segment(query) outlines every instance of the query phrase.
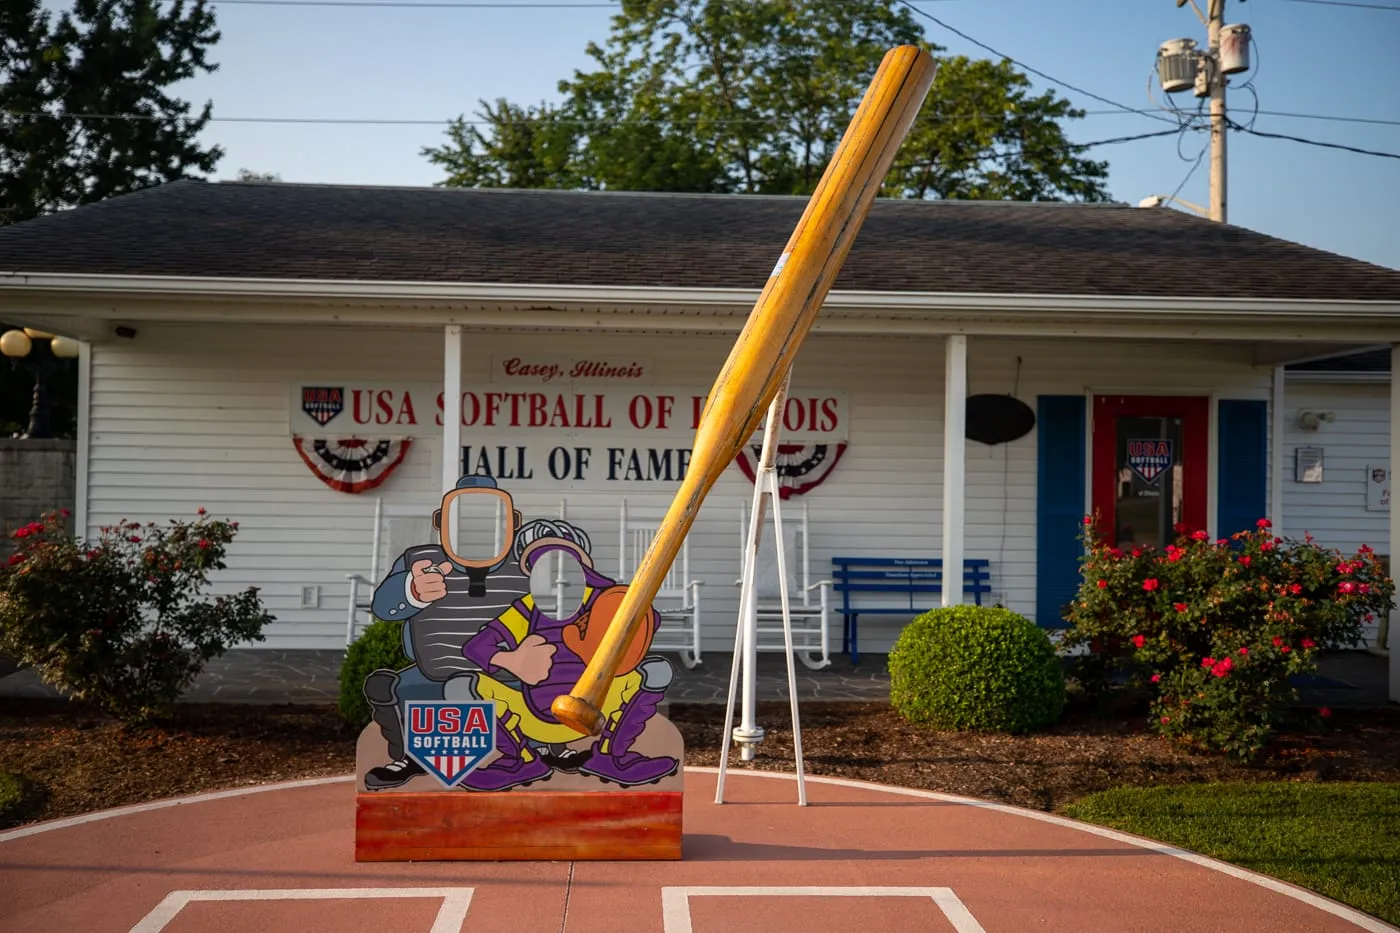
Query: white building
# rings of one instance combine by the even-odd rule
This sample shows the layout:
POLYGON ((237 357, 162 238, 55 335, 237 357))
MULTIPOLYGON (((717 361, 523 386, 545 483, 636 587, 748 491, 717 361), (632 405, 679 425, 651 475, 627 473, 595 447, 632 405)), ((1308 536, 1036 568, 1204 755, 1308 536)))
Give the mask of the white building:
MULTIPOLYGON (((1318 542, 1350 553, 1364 544, 1372 547, 1383 564, 1390 566, 1390 350, 1385 348, 1355 354, 1312 360, 1287 367, 1284 449, 1284 532, 1295 539, 1311 534, 1318 542)), ((1380 621, 1366 632, 1368 643, 1374 647, 1382 634, 1380 621)))
MULTIPOLYGON (((494 473, 527 519, 566 516, 591 533, 596 567, 616 576, 623 502, 633 517, 670 503, 690 441, 696 403, 704 397, 807 202, 800 198, 377 188, 186 181, 0 229, 0 316, 82 339, 78 519, 89 532, 122 518, 162 521, 204 508, 242 523, 221 587, 257 585, 278 622, 267 630, 266 647, 336 647, 346 641, 347 574, 385 573, 407 536, 427 536, 427 518, 461 471, 494 473), (358 438, 402 461, 370 492, 339 492, 314 473, 315 442, 358 438), (460 429, 439 425, 437 395, 445 391, 449 426, 454 398, 463 398, 460 429), (379 556, 374 556, 376 498, 383 501, 379 556)), ((1400 341, 1400 273, 1170 211, 1099 205, 878 201, 794 366, 788 441, 826 457, 806 478, 820 484, 784 502, 789 524, 807 507, 812 579, 830 576, 833 556, 939 558, 950 552, 991 562, 988 595, 1052 629, 1075 589, 1080 518, 1096 508, 1122 539, 1160 541, 1176 520, 1227 535, 1267 515, 1320 534, 1329 501, 1295 483, 1284 452, 1303 442, 1293 419, 1310 384, 1285 382, 1283 363, 1400 341), (945 411, 964 412, 967 394, 1015 395, 1037 414, 1029 434, 991 446, 945 431, 945 411)), ((688 574, 699 586, 702 650, 733 648, 740 513, 753 487, 737 465, 712 490, 689 538, 688 574)), ((1355 462, 1393 451, 1395 407, 1383 388, 1366 405, 1380 444, 1355 462)), ((862 619, 860 649, 886 651, 909 615, 862 619)), ((1317 432, 1365 444, 1356 423, 1340 417, 1317 432)), ((1383 545, 1368 528, 1327 543, 1383 545)), ((1400 699, 1400 657, 1392 653, 1392 695, 1400 699)))

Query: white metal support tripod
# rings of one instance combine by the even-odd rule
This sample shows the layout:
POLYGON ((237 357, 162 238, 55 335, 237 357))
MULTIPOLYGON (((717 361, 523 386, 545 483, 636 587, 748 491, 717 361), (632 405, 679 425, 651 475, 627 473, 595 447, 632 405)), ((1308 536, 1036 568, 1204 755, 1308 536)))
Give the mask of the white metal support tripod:
POLYGON ((779 489, 775 464, 782 417, 791 374, 790 370, 768 409, 760 461, 755 473, 753 500, 743 563, 740 604, 725 717, 726 730, 732 722, 741 669, 743 674, 743 701, 740 724, 723 743, 716 788, 715 803, 722 804, 731 740, 740 744, 742 760, 753 760, 755 746, 762 741, 764 731, 755 723, 757 643, 757 557, 765 515, 765 500, 772 506, 779 588, 788 678, 799 805, 806 806, 805 777, 796 686, 786 557, 784 552, 779 489))

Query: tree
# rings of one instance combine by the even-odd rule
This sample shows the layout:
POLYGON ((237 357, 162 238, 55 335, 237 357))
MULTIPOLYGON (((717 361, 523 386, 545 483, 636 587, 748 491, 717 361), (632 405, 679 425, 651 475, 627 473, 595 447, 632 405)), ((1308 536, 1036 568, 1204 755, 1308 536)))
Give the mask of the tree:
MULTIPOLYGON (((598 67, 558 83, 563 100, 526 109, 504 100, 482 105, 473 122, 460 116, 448 130, 444 146, 423 148, 423 155, 446 171, 443 186, 526 187, 801 194, 813 191, 883 55, 896 44, 919 44, 938 57, 942 49, 926 41, 910 9, 890 0, 625 0, 604 47, 591 42, 586 51, 598 67)), ((1033 94, 1029 79, 1006 61, 972 60, 942 56, 934 84, 885 184, 885 196, 1041 200, 1106 200, 1107 163, 1090 161, 1066 138, 1063 123, 1085 114, 1051 92, 1033 94)))
POLYGON ((193 118, 190 104, 169 94, 171 85, 219 67, 207 60, 208 49, 220 39, 212 10, 201 0, 162 3, 157 0, 78 0, 56 19, 35 0, 0 0, 0 211, 0 223, 12 223, 214 169, 224 150, 217 146, 202 147, 197 139, 211 116, 210 102, 193 118))
POLYGON ((279 173, 266 173, 258 172, 245 168, 240 168, 237 172, 235 180, 239 182, 247 182, 278 183, 282 181, 279 173))

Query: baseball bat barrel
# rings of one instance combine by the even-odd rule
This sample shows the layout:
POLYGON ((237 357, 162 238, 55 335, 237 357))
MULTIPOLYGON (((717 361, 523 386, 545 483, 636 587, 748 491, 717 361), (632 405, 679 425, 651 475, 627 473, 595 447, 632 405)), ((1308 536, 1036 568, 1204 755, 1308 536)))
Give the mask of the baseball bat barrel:
POLYGON ((623 656, 676 557, 707 493, 753 434, 787 374, 933 82, 936 66, 930 54, 917 46, 899 46, 886 53, 842 139, 712 387, 701 416, 687 473, 636 571, 607 632, 572 691, 555 699, 551 707, 556 719, 583 735, 601 734, 605 719, 600 709, 623 656))

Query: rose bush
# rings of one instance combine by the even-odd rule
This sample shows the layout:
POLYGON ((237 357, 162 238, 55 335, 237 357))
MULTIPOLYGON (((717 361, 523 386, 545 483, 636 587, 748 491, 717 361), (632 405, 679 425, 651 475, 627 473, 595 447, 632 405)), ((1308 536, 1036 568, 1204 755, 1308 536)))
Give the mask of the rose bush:
POLYGON ((166 714, 208 660, 240 642, 263 639, 262 628, 274 619, 262 609, 257 588, 207 599, 201 597, 211 571, 225 569, 225 553, 239 524, 211 519, 202 508, 196 522, 171 521, 167 527, 126 521, 102 528, 98 542, 88 544, 66 533, 59 513, 50 513, 13 533, 19 547, 0 571, 0 651, 33 670, 47 683, 72 697, 88 701, 126 722, 138 723, 166 714))
POLYGON ((1363 623, 1392 608, 1395 588, 1367 546, 1350 557, 1315 544, 1310 535, 1302 542, 1275 536, 1267 519, 1260 519, 1255 530, 1212 541, 1207 533, 1178 526, 1176 542, 1161 549, 1147 547, 1115 548, 1096 540, 1093 518, 1085 518, 1081 586, 1065 617, 1070 626, 1064 645, 1088 650, 1076 660, 1076 675, 1090 692, 1103 689, 1114 672, 1127 672, 1130 684, 1145 690, 1151 701, 1150 726, 1157 732, 1245 759, 1258 756, 1298 693, 1289 678, 1316 671, 1315 654, 1321 648, 1358 644, 1363 623))

